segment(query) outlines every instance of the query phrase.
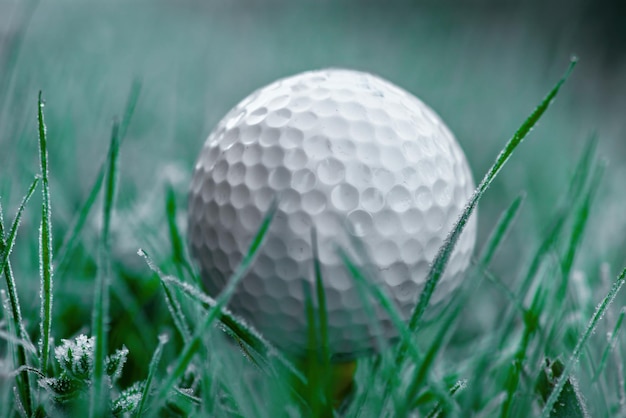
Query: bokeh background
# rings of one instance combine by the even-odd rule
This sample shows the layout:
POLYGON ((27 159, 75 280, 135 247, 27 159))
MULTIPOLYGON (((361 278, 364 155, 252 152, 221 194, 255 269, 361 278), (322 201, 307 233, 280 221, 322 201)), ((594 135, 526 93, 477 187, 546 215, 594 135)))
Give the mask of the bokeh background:
MULTIPOLYGON (((174 185, 181 208, 180 221, 183 228, 187 185, 196 156, 209 131, 231 107, 252 91, 278 78, 322 67, 346 67, 375 73, 414 93, 441 115, 465 149, 476 179, 480 179, 506 141, 563 74, 573 53, 580 58, 579 64, 552 107, 507 166, 481 202, 479 220, 479 246, 501 212, 521 191, 528 194, 519 220, 493 267, 506 281, 514 281, 517 264, 536 246, 537 235, 544 229, 590 136, 597 135, 599 153, 608 165, 577 267, 593 274, 604 261, 616 272, 626 261, 626 39, 626 2, 605 0, 533 1, 302 1, 152 1, 0 0, 0 195, 6 213, 12 215, 38 167, 36 124, 37 91, 43 89, 48 127, 55 245, 59 244, 87 194, 106 155, 113 118, 121 117, 133 80, 139 80, 143 89, 122 150, 119 202, 114 239, 118 263, 130 291, 141 295, 136 301, 113 300, 129 309, 131 321, 158 323, 160 316, 147 316, 146 305, 161 306, 159 288, 136 253, 138 246, 147 249, 157 261, 169 258, 164 202, 166 184, 174 185)), ((100 219, 93 215, 72 261, 76 267, 56 278, 56 338, 66 338, 88 325, 94 268, 93 257, 100 219)), ((31 209, 23 224, 13 260, 26 310, 37 318, 36 248, 39 211, 31 209)), ((113 345, 154 344, 154 331, 141 330, 135 336, 113 337, 113 345)))

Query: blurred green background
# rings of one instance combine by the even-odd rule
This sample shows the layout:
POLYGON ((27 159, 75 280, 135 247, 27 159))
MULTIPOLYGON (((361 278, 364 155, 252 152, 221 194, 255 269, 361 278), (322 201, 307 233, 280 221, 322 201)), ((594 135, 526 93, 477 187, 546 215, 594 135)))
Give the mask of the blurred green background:
MULTIPOLYGON (((113 300, 124 306, 132 323, 158 322, 168 315, 150 316, 145 313, 163 306, 158 285, 136 253, 138 246, 147 249, 155 259, 166 264, 169 256, 164 204, 165 186, 173 183, 181 206, 180 223, 183 230, 187 185, 196 156, 209 131, 230 108, 252 91, 276 79, 303 71, 326 67, 346 67, 375 73, 414 93, 441 115, 465 149, 476 179, 480 179, 502 146, 564 72, 573 53, 580 58, 579 65, 548 113, 508 165, 480 205, 479 242, 483 242, 501 211, 523 190, 528 196, 520 219, 494 267, 508 282, 520 261, 535 245, 538 231, 542 230, 573 172, 574 166, 591 134, 597 134, 600 152, 609 164, 580 259, 579 267, 594 273, 604 260, 616 271, 625 263, 626 227, 625 203, 626 165, 626 8, 623 2, 572 0, 566 2, 462 1, 235 1, 53 1, 0 0, 0 194, 7 218, 11 217, 38 167, 36 124, 37 90, 43 90, 48 128, 55 245, 59 244, 87 194, 106 155, 112 120, 121 116, 133 79, 142 82, 141 96, 122 149, 119 202, 114 234, 118 266, 128 289, 141 296, 136 300, 113 300)), ((67 273, 56 276, 55 338, 67 338, 89 324, 94 250, 100 218, 92 216, 67 273)), ((37 253, 38 211, 31 208, 22 226, 13 261, 27 315, 36 318, 38 306, 37 253)), ((154 345, 157 328, 114 339, 112 345, 134 344, 154 345)))

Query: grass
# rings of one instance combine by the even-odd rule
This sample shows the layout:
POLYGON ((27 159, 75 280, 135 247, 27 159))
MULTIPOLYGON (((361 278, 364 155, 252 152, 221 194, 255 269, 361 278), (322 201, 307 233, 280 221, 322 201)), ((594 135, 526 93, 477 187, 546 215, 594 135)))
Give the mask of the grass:
MULTIPOLYGON (((56 136, 47 131, 41 93, 38 99, 39 174, 31 181, 9 228, 5 228, 0 209, 0 270, 4 276, 2 320, 0 324, 0 416, 88 415, 93 416, 229 416, 258 417, 286 415, 333 416, 333 360, 329 351, 326 301, 314 230, 310 238, 315 252, 311 279, 305 287, 310 346, 305 366, 281 351, 227 308, 229 300, 253 263, 278 206, 274 201, 239 267, 217 299, 205 294, 186 254, 184 234, 179 228, 180 200, 186 191, 169 184, 158 192, 163 203, 151 209, 164 220, 160 241, 146 236, 147 249, 138 251, 146 263, 134 268, 139 258, 117 250, 124 222, 121 211, 126 197, 122 144, 140 101, 141 84, 134 82, 131 87, 121 121, 113 123, 107 156, 84 200, 66 217, 52 217, 51 202, 60 207, 52 192, 62 192, 63 178, 55 182, 55 166, 49 165, 48 148, 56 136), (18 295, 30 288, 31 274, 14 275, 11 262, 30 248, 36 248, 41 258, 30 269, 40 271, 40 318, 18 295), (91 324, 84 314, 72 331, 60 320, 69 312, 91 313, 91 324), (23 219, 41 224, 39 237, 18 227, 23 219), (148 319, 131 321, 122 311, 136 305, 148 319), (71 300, 68 287, 87 290, 89 296, 71 300), (43 193, 38 211, 30 199, 39 186, 43 193), (96 215, 102 220, 93 228, 89 221, 96 215), (93 209, 100 198, 102 206, 97 215, 93 209), (30 341, 36 337, 41 342, 36 350, 30 341)), ((339 409, 345 417, 410 416, 505 416, 617 416, 624 413, 626 393, 622 352, 626 342, 623 331, 624 307, 614 303, 626 277, 625 269, 609 284, 603 282, 597 269, 579 270, 578 255, 594 246, 584 240, 596 206, 605 166, 596 156, 596 139, 590 140, 551 219, 520 262, 504 273, 492 269, 524 214, 527 197, 523 191, 511 202, 501 201, 502 216, 490 222, 492 230, 475 259, 460 290, 434 319, 424 320, 432 297, 463 227, 505 165, 554 100, 574 66, 576 61, 503 147, 436 256, 425 287, 408 322, 404 320, 385 290, 373 284, 371 273, 361 268, 360 259, 368 256, 355 238, 353 252, 337 247, 338 254, 352 276, 367 310, 385 309, 399 333, 399 343, 376 340, 379 354, 360 356, 353 390, 339 409), (498 308, 498 319, 476 330, 475 324, 484 303, 498 308), (572 283, 576 274, 593 292, 587 297, 572 283)))

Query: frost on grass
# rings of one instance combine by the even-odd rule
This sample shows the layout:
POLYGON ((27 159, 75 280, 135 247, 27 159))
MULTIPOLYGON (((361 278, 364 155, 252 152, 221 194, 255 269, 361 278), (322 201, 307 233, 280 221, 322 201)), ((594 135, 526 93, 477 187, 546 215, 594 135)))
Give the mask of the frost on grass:
POLYGON ((62 340, 62 345, 55 349, 55 357, 61 368, 66 374, 75 379, 89 379, 93 365, 94 337, 88 337, 81 334, 74 340, 62 340))
MULTIPOLYGON (((59 365, 58 376, 40 379, 39 384, 50 392, 53 402, 64 403, 78 399, 87 394, 90 386, 93 372, 94 358, 95 337, 88 337, 82 334, 71 340, 62 340, 62 344, 55 349, 55 357, 59 365)), ((125 346, 105 359, 105 369, 107 374, 109 387, 112 387, 114 383, 120 376, 128 355, 128 350, 125 346)))
POLYGON ((120 416, 126 413, 133 412, 138 406, 141 401, 142 395, 144 388, 145 382, 137 382, 133 385, 121 392, 117 399, 113 402, 112 411, 111 411, 114 416, 120 416))

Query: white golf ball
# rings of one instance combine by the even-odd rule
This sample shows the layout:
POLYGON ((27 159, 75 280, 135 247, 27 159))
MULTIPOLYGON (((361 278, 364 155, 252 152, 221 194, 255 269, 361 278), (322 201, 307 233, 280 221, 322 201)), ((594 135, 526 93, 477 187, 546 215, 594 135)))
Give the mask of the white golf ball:
MULTIPOLYGON (((375 282, 392 298, 403 317, 408 318, 416 304, 435 255, 475 187, 465 156, 453 135, 433 110, 409 93, 372 74, 342 69, 328 69, 303 73, 277 81, 251 94, 231 110, 211 133, 205 143, 195 167, 189 198, 188 232, 191 254, 198 263, 207 292, 216 296, 239 265, 273 200, 279 198, 278 209, 255 261, 230 301, 229 307, 278 346, 297 355, 307 348, 308 329, 303 284, 314 282, 311 228, 317 230, 319 257, 327 304, 330 351, 337 358, 350 358, 377 348, 378 338, 390 340, 398 334, 382 307, 363 300, 356 281, 351 277, 337 254, 337 245, 346 249, 375 282), (353 248, 349 234, 356 235, 369 255, 365 257, 353 248)), ((474 215, 466 226, 433 297, 433 304, 445 298, 459 284, 475 244, 476 224, 474 215)))

